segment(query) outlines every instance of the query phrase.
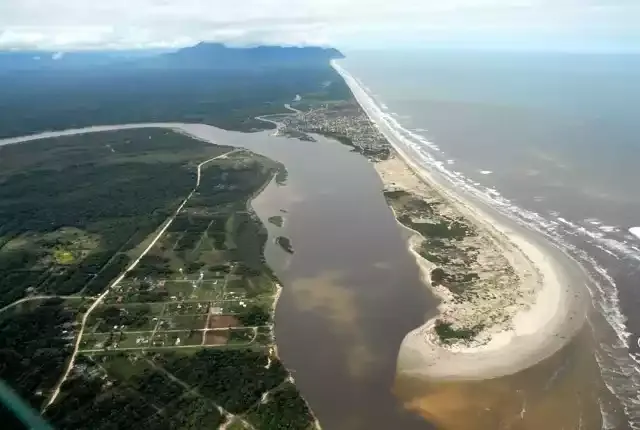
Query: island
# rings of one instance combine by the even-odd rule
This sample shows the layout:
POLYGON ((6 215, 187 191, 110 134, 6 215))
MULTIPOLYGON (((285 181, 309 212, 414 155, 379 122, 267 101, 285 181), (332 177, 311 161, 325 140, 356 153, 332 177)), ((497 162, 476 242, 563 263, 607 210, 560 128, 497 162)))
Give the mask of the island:
POLYGON ((290 239, 286 237, 282 236, 278 236, 275 240, 278 245, 285 251, 288 253, 293 254, 294 252, 290 239))
POLYGON ((274 216, 272 216, 268 218, 268 221, 272 224, 278 227, 282 227, 284 224, 284 219, 282 216, 278 215, 274 216))

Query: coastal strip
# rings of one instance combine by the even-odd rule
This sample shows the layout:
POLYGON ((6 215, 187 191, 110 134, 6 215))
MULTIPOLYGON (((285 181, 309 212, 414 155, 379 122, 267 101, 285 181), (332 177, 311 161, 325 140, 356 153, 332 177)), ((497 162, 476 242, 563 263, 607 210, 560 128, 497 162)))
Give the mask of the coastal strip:
MULTIPOLYGON (((444 223, 450 231, 455 221, 469 228, 454 241, 457 247, 471 236, 482 247, 475 250, 474 257, 480 280, 496 282, 478 282, 484 289, 476 289, 477 293, 462 299, 434 278, 435 264, 419 252, 426 238, 416 228, 408 245, 421 270, 422 278, 440 300, 438 315, 409 333, 402 342, 398 358, 398 372, 409 376, 448 379, 487 379, 514 373, 531 366, 555 353, 567 343, 584 323, 589 295, 582 279, 572 278, 561 265, 575 263, 560 251, 483 203, 455 188, 424 166, 412 142, 394 129, 394 125, 355 79, 334 60, 331 64, 343 78, 366 114, 391 145, 395 153, 388 159, 373 163, 383 182, 386 196, 402 193, 429 204, 438 205, 435 213, 445 218, 420 220, 411 215, 408 222, 419 227, 424 223, 444 223), (447 335, 452 335, 452 341, 447 341, 447 335)), ((396 213, 399 222, 406 227, 408 218, 403 219, 396 213)))

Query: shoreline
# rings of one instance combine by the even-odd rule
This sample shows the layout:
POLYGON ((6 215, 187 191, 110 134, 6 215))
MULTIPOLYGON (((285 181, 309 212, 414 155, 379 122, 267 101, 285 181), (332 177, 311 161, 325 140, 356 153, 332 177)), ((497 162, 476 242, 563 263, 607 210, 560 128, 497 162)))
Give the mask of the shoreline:
MULTIPOLYGON (((275 315, 277 307, 282 291, 282 286, 279 278, 275 274, 274 269, 267 263, 266 258, 264 263, 269 269, 271 273, 271 278, 276 290, 271 302, 271 316, 273 320, 272 327, 272 336, 274 343, 270 351, 276 358, 280 359, 278 351, 275 333, 275 315)), ((258 213, 253 204, 254 200, 260 196, 276 179, 276 174, 273 174, 270 179, 261 186, 247 202, 247 207, 260 221, 267 232, 267 237, 264 248, 265 249, 270 238, 270 234, 265 222, 258 213)), ((263 259, 265 252, 263 249, 263 259)))
MULTIPOLYGON (((571 279, 558 261, 560 251, 534 237, 534 233, 506 219, 488 207, 483 208, 481 203, 473 201, 461 192, 439 182, 430 171, 420 166, 410 157, 408 149, 387 125, 372 100, 354 79, 334 61, 331 66, 343 77, 360 106, 389 142, 398 157, 393 167, 385 166, 386 161, 373 164, 386 188, 401 189, 424 196, 419 183, 443 197, 447 205, 491 240, 507 259, 521 280, 519 288, 532 289, 530 303, 519 307, 506 327, 490 327, 490 339, 483 344, 446 346, 439 341, 433 329, 440 314, 448 310, 446 303, 438 305, 438 314, 407 334, 400 347, 397 366, 398 373, 419 378, 440 379, 488 379, 515 373, 531 366, 552 355, 568 343, 582 326, 586 318, 586 287, 583 292, 570 285, 578 283, 571 279), (398 177, 412 175, 415 180, 398 187, 396 183, 398 177)), ((423 282, 437 297, 446 302, 442 290, 431 286, 430 271, 436 266, 419 255, 414 248, 415 235, 423 236, 412 230, 414 234, 408 241, 408 246, 418 265, 423 282)))

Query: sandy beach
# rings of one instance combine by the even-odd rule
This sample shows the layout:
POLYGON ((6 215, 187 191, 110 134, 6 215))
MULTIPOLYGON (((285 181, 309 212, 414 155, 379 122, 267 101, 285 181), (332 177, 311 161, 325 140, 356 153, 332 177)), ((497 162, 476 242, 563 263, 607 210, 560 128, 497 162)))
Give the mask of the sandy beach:
POLYGON ((469 222, 488 246, 500 254, 512 269, 517 281, 483 301, 471 303, 457 303, 449 297, 450 293, 444 287, 431 287, 430 273, 436 266, 419 255, 414 249, 421 239, 417 233, 407 242, 418 264, 424 282, 441 301, 438 309, 439 315, 407 334, 401 345, 398 357, 398 372, 404 375, 432 379, 486 379, 511 374, 531 366, 555 353, 567 343, 584 323, 588 304, 588 293, 583 280, 571 278, 563 268, 563 264, 576 264, 571 259, 548 243, 481 202, 477 202, 416 162, 411 147, 403 136, 398 135, 371 98, 349 74, 334 62, 334 67, 343 77, 366 113, 396 150, 393 158, 373 164, 387 189, 404 190, 426 198, 435 194, 442 197, 448 210, 469 222), (456 318, 474 318, 486 310, 469 307, 483 305, 496 307, 500 305, 501 295, 511 296, 508 309, 501 309, 500 315, 509 317, 482 330, 475 341, 465 344, 444 345, 433 330, 436 320, 444 314, 456 318))

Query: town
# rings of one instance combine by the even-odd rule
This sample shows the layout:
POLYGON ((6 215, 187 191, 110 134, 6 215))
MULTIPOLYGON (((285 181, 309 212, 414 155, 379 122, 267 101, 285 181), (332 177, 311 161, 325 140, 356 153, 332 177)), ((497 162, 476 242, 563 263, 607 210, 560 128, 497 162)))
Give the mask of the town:
POLYGON ((309 111, 303 111, 286 106, 294 113, 290 115, 279 115, 278 133, 298 138, 297 133, 315 133, 334 138, 344 144, 351 146, 356 150, 373 160, 384 159, 388 158, 390 149, 389 143, 367 116, 360 106, 353 100, 321 103, 318 107, 311 105, 309 111))

